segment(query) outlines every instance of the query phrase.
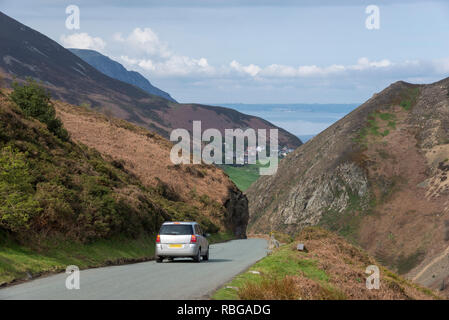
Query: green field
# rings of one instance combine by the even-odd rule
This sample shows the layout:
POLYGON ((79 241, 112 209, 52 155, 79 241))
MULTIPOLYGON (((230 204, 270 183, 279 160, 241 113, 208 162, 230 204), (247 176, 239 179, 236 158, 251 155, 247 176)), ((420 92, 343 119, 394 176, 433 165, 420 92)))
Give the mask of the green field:
POLYGON ((229 177, 236 185, 243 192, 247 190, 259 177, 259 169, 262 165, 258 163, 256 164, 248 164, 244 166, 237 167, 237 166, 226 165, 222 165, 221 167, 229 177))

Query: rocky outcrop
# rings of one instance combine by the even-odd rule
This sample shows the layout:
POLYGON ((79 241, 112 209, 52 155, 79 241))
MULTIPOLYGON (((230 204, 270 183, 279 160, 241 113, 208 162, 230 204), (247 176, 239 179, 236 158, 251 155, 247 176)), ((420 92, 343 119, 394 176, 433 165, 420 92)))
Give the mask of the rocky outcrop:
POLYGON ((226 201, 224 205, 226 209, 225 220, 225 226, 234 233, 235 237, 242 239, 246 239, 246 230, 248 222, 249 217, 248 204, 248 198, 240 191, 236 187, 232 188, 229 188, 229 197, 226 201))
POLYGON ((354 198, 363 199, 362 205, 366 206, 367 202, 368 186, 367 178, 363 170, 354 163, 348 162, 337 166, 333 172, 328 172, 314 180, 312 179, 298 182, 297 186, 290 191, 287 198, 286 203, 278 212, 278 221, 275 225, 284 224, 287 231, 292 231, 309 226, 317 225, 320 221, 324 212, 334 211, 338 213, 344 212, 349 206, 353 204, 354 198))

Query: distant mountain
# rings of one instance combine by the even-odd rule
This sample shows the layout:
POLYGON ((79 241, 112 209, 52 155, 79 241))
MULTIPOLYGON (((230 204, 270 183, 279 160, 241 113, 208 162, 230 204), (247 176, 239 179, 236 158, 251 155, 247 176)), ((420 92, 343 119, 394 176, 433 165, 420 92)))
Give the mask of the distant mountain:
POLYGON ((183 128, 192 132, 192 120, 202 120, 202 129, 215 128, 219 130, 224 134, 224 129, 246 128, 261 129, 279 129, 279 145, 295 148, 303 143, 297 137, 265 120, 254 116, 250 116, 227 108, 193 104, 180 104, 149 93, 137 87, 110 77, 99 71, 74 54, 46 36, 28 27, 0 12, 0 72, 4 77, 7 83, 11 83, 14 77, 20 80, 30 77, 40 80, 48 88, 55 99, 78 105, 87 104, 94 109, 134 123, 168 137, 173 129, 183 128))
POLYGON ((420 283, 435 289, 443 288, 449 296, 449 287, 444 285, 449 279, 449 78, 436 83, 425 85, 417 85, 404 82, 396 82, 297 149, 280 162, 277 173, 272 176, 261 177, 246 191, 250 208, 249 232, 260 233, 278 230, 294 234, 311 225, 320 225, 337 232, 366 249, 384 263, 420 283))
POLYGON ((169 94, 152 85, 149 80, 136 71, 129 71, 121 64, 98 52, 93 50, 68 48, 68 50, 75 54, 93 67, 112 78, 134 85, 142 89, 151 94, 159 96, 171 101, 176 102, 169 94))

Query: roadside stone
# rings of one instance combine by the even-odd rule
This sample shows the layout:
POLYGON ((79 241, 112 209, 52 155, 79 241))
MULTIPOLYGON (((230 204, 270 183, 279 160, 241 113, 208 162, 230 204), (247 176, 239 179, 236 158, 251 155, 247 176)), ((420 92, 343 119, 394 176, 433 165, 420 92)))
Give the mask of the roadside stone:
POLYGON ((251 272, 249 273, 256 274, 260 274, 260 272, 258 271, 252 270, 248 272, 251 272))

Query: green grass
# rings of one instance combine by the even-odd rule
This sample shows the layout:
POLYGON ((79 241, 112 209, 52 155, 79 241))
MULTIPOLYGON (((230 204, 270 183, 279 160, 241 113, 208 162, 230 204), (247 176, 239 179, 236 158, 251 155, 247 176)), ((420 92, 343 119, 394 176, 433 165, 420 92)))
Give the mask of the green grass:
POLYGON ((412 107, 415 103, 416 105, 417 98, 419 94, 419 88, 415 88, 413 89, 408 89, 403 92, 401 96, 402 98, 401 102, 400 103, 401 107, 402 107, 407 111, 411 110, 412 107))
POLYGON ((298 275, 302 273, 305 277, 318 281, 324 284, 328 285, 329 278, 325 271, 318 268, 315 260, 305 258, 305 254, 298 253, 296 250, 292 250, 291 245, 284 245, 268 256, 264 258, 251 267, 250 270, 258 271, 262 274, 253 274, 248 271, 236 276, 233 280, 217 291, 215 293, 212 298, 218 300, 225 300, 238 299, 237 291, 233 288, 226 288, 227 286, 241 288, 250 282, 255 283, 260 283, 263 279, 263 275, 269 275, 273 279, 281 279, 288 275, 298 275))
POLYGON ((258 163, 256 164, 250 164, 239 167, 228 165, 222 165, 221 167, 229 177, 236 185, 241 191, 246 191, 259 177, 259 168, 263 166, 258 163))
POLYGON ((77 242, 62 241, 56 244, 48 244, 47 249, 42 249, 36 251, 28 247, 21 246, 11 240, 3 239, 0 248, 0 285, 18 279, 26 279, 28 273, 34 276, 44 273, 50 273, 63 271, 69 265, 75 265, 82 269, 149 259, 154 257, 155 236, 142 236, 137 239, 117 238, 109 240, 99 240, 89 244, 84 244, 77 242))
POLYGON ((395 120, 395 116, 393 114, 387 113, 380 113, 379 116, 380 119, 386 121, 388 121, 395 120))

